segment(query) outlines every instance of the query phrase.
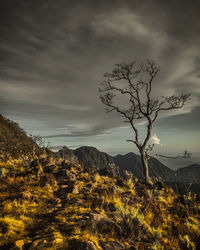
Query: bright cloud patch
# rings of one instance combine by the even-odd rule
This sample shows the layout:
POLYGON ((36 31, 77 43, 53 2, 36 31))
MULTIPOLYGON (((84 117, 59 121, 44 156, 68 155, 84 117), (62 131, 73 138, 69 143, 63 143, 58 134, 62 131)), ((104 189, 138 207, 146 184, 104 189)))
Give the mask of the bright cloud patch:
POLYGON ((151 137, 150 141, 151 139, 151 144, 158 145, 162 146, 161 142, 160 144, 160 139, 158 138, 156 134, 155 134, 151 137))

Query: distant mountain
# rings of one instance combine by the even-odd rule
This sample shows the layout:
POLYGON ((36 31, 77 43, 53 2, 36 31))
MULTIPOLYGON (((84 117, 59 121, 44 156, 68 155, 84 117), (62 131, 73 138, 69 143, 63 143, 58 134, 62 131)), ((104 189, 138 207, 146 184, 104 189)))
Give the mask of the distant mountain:
POLYGON ((111 163, 114 163, 114 161, 112 157, 106 153, 102 152, 101 152, 94 147, 84 146, 73 151, 75 156, 77 156, 83 167, 88 167, 95 166, 98 168, 102 168, 107 166, 111 163))
MULTIPOLYGON (((124 155, 118 155, 114 157, 111 156, 106 153, 101 152, 94 147, 84 146, 71 151, 69 148, 65 147, 58 151, 57 155, 62 158, 69 158, 80 162, 82 166, 89 168, 93 166, 100 168, 104 168, 110 164, 114 164, 119 167, 119 171, 122 175, 125 170, 133 173, 137 178, 143 178, 143 170, 141 161, 140 156, 135 154, 131 152, 124 155)), ((187 183, 196 183, 197 185, 200 181, 200 165, 196 164, 191 165, 187 167, 180 168, 176 171, 169 168, 163 164, 155 158, 151 158, 149 161, 149 173, 151 177, 161 177, 164 182, 172 183, 170 185, 174 187, 175 183, 179 183, 179 185, 183 190, 182 186, 188 186, 187 183)))
POLYGON ((64 146, 63 148, 59 150, 56 154, 58 157, 66 159, 70 159, 72 161, 78 162, 78 158, 77 157, 74 153, 72 149, 71 151, 68 147, 64 146))
POLYGON ((143 177, 143 171, 142 173, 141 163, 138 156, 135 154, 131 152, 124 155, 122 155, 120 154, 114 157, 113 158, 115 163, 119 168, 121 173, 126 170, 127 171, 132 172, 136 177, 141 178, 143 177))
POLYGON ((200 165, 196 164, 193 164, 187 167, 179 168, 177 171, 177 180, 180 182, 189 182, 193 183, 200 182, 200 165))
MULTIPOLYGON (((143 173, 142 164, 139 156, 133 153, 129 153, 125 155, 118 155, 114 157, 111 156, 106 153, 100 151, 93 147, 85 146, 83 146, 73 151, 74 155, 77 156, 78 159, 82 165, 86 167, 95 166, 98 168, 102 168, 114 163, 115 163, 115 165, 119 167, 119 170, 121 174, 126 170, 132 172, 135 176, 139 178, 143 178, 143 173)), ((150 176, 159 177, 166 181, 175 179, 175 172, 167 167, 157 160, 153 158, 149 161, 149 168, 150 176)))
MULTIPOLYGON (((125 155, 118 155, 114 157, 114 161, 116 165, 120 167, 121 172, 125 170, 132 172, 133 172, 134 175, 139 178, 143 178, 143 170, 141 161, 140 156, 133 153, 129 153, 125 155)), ((171 181, 175 179, 175 171, 174 171, 167 167, 156 159, 155 158, 151 158, 149 161, 149 173, 151 177, 160 177, 164 180, 166 181, 171 180, 171 181)))

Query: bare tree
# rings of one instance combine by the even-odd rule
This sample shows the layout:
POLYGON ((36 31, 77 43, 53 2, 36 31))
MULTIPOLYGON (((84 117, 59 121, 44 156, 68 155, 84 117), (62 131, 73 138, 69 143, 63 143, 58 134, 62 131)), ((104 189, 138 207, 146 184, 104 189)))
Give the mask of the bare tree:
POLYGON ((161 111, 167 111, 182 108, 186 101, 190 99, 190 94, 182 94, 179 96, 175 95, 167 96, 162 96, 158 99, 152 97, 152 88, 153 82, 160 70, 154 61, 147 60, 144 64, 137 65, 136 62, 116 64, 116 66, 111 73, 104 74, 105 80, 101 83, 102 87, 98 90, 102 93, 100 97, 101 102, 107 106, 106 110, 108 113, 114 111, 118 112, 121 116, 125 118, 125 122, 128 122, 132 128, 134 133, 134 139, 126 140, 133 143, 134 143, 140 152, 144 176, 147 181, 149 179, 148 160, 148 151, 152 149, 148 143, 151 137, 152 129, 153 124, 161 111), (147 123, 147 128, 145 137, 142 142, 139 137, 139 132, 136 126, 136 122, 141 119, 145 119, 147 123), (114 97, 118 94, 126 96, 129 104, 128 108, 122 108, 115 104, 114 97))

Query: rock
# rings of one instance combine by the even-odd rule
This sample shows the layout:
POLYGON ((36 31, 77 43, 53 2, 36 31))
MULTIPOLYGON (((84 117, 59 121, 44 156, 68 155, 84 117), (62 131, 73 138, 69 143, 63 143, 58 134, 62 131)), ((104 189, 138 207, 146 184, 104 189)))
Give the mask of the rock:
POLYGON ((107 201, 104 205, 104 207, 103 207, 105 211, 113 212, 116 211, 116 207, 114 202, 112 203, 107 203, 107 201))
POLYGON ((117 237, 119 239, 121 238, 121 234, 122 234, 120 226, 119 226, 105 215, 95 213, 91 213, 93 214, 90 214, 91 223, 94 227, 95 224, 95 227, 98 233, 103 233, 108 234, 112 237, 117 237))
POLYGON ((98 169, 98 171, 99 175, 103 176, 107 176, 113 178, 117 178, 115 177, 119 176, 119 172, 118 169, 115 164, 110 164, 106 167, 98 169))
POLYGON ((33 160, 30 164, 31 168, 34 168, 38 166, 39 162, 39 161, 40 160, 37 159, 33 160))
POLYGON ((30 247, 29 250, 42 249, 46 248, 45 247, 45 243, 46 245, 47 241, 43 239, 39 239, 34 241, 33 242, 30 247))
POLYGON ((93 242, 89 241, 83 241, 77 240, 73 239, 75 240, 71 240, 68 245, 68 248, 66 249, 71 250, 98 250, 98 249, 93 242))
POLYGON ((31 195, 31 193, 26 192, 22 192, 24 193, 21 193, 20 197, 21 196, 20 198, 25 199, 29 199, 31 195))
POLYGON ((49 199, 48 202, 49 204, 56 205, 61 203, 61 199, 57 198, 51 198, 53 199, 49 199))
POLYGON ((94 210, 97 208, 103 207, 102 206, 104 202, 103 198, 101 197, 92 197, 91 200, 92 204, 91 205, 91 209, 94 210))
POLYGON ((8 230, 8 224, 6 222, 2 221, 0 221, 0 231, 2 234, 6 234, 8 230))
POLYGON ((145 191, 147 190, 146 187, 144 187, 143 183, 142 185, 140 181, 138 181, 137 183, 136 181, 135 187, 136 195, 137 193, 138 197, 142 197, 146 199, 148 199, 148 193, 145 191))
POLYGON ((103 250, 120 250, 125 249, 123 245, 120 243, 116 241, 110 241, 106 242, 101 242, 101 247, 102 245, 103 250))
POLYGON ((84 186, 92 190, 94 188, 94 184, 90 183, 89 183, 84 186))
POLYGON ((78 185, 74 185, 73 188, 72 192, 70 193, 75 194, 79 193, 78 185))
POLYGON ((73 191, 73 190, 75 186, 75 181, 72 181, 70 180, 66 182, 66 185, 61 185, 61 189, 65 191, 63 192, 70 193, 73 191))
POLYGON ((125 185, 123 179, 119 179, 116 181, 116 185, 120 187, 124 187, 125 185))
POLYGON ((54 172, 57 167, 56 165, 49 165, 44 167, 44 172, 46 173, 50 173, 54 172))
POLYGON ((80 200, 76 201, 76 204, 79 206, 84 206, 85 202, 86 201, 82 199, 78 199, 80 200))
POLYGON ((72 180, 76 180, 76 174, 75 173, 70 171, 71 170, 66 170, 65 173, 68 179, 72 180))

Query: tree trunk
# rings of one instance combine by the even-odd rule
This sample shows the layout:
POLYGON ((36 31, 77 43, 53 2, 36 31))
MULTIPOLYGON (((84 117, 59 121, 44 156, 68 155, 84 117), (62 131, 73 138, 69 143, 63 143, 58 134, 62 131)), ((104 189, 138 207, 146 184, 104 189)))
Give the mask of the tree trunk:
POLYGON ((149 172, 148 161, 144 150, 140 150, 142 164, 143 166, 143 171, 144 177, 148 182, 149 176, 149 172))

